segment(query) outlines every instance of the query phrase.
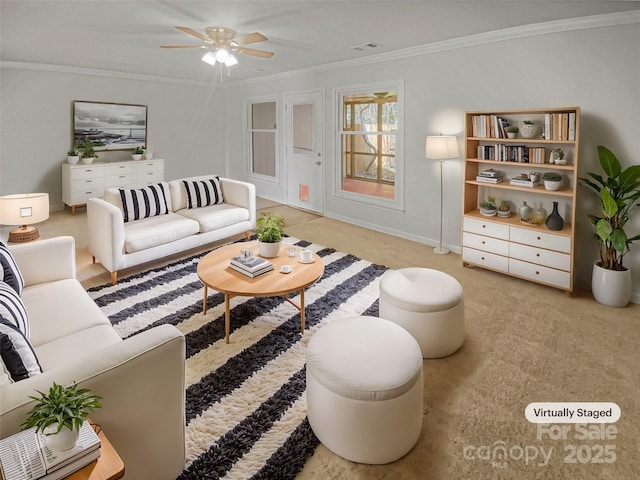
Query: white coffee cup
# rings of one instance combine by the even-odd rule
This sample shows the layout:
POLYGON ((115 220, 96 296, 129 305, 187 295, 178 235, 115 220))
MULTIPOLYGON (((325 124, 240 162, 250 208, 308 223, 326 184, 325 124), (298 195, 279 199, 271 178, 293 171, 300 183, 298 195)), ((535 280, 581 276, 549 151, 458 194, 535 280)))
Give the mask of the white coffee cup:
POLYGON ((292 267, 289 265, 283 265, 280 267, 280 271, 283 273, 289 273, 292 271, 292 267))
POLYGON ((304 262, 308 262, 312 260, 313 258, 313 252, 310 250, 306 250, 306 249, 300 251, 300 260, 304 262))

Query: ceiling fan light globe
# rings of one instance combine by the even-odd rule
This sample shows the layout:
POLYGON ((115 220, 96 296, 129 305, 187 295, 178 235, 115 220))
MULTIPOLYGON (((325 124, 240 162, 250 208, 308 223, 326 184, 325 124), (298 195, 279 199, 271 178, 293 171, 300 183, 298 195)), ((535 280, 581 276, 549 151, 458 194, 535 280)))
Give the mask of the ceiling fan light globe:
POLYGON ((202 61, 209 64, 213 66, 216 64, 216 58, 213 52, 209 51, 202 57, 202 61))
POLYGON ((226 62, 229 58, 230 54, 228 50, 224 48, 221 48, 215 51, 215 58, 218 62, 222 63, 226 63, 226 62))
POLYGON ((225 64, 225 66, 230 67, 238 64, 238 60, 237 59, 233 54, 229 54, 229 55, 228 59, 224 62, 225 64))

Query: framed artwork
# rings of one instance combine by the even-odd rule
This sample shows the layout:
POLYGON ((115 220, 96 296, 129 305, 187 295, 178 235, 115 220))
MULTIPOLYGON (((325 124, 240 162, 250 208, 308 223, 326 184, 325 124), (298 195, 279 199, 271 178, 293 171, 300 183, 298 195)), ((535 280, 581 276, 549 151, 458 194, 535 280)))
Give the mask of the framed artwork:
POLYGON ((73 101, 73 119, 74 147, 84 141, 88 140, 92 142, 95 150, 117 150, 134 149, 138 147, 146 148, 147 128, 147 106, 143 105, 105 103, 100 102, 73 101))

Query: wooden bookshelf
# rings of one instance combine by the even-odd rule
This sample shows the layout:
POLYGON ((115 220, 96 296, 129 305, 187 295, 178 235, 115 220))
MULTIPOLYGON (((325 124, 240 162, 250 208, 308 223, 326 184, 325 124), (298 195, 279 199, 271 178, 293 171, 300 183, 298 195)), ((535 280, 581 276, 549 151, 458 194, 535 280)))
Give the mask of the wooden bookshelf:
POLYGON ((463 198, 462 259, 465 266, 473 265, 569 291, 573 291, 574 275, 575 223, 578 164, 579 156, 579 134, 580 110, 578 106, 546 109, 471 111, 465 114, 465 152, 463 198), (545 224, 535 225, 521 221, 519 211, 523 201, 535 209, 542 206, 550 215, 554 202, 558 202, 560 214, 566 223, 561 231, 549 230, 545 224), (563 176, 562 187, 557 191, 546 190, 542 184, 531 187, 510 184, 510 179, 519 174, 557 172, 563 176), (508 200, 511 204, 511 216, 507 218, 495 216, 487 217, 480 214, 479 204, 490 195, 499 201, 508 200), (516 138, 503 138, 505 124, 522 128, 525 120, 533 121, 539 130, 534 138, 522 138, 520 131, 516 138), (500 183, 488 183, 476 180, 477 175, 488 168, 504 173, 504 180, 500 183), (541 163, 530 163, 528 156, 529 148, 545 148, 541 163), (549 163, 550 152, 558 147, 563 150, 566 164, 549 163), (526 161, 514 161, 518 156, 526 161))

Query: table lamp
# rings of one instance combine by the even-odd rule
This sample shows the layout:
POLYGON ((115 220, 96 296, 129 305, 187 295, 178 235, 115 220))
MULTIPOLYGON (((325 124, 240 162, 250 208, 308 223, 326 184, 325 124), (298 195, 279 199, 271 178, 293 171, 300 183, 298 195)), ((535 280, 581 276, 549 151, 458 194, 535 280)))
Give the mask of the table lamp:
POLYGON ((443 178, 442 167, 444 159, 460 158, 456 136, 441 136, 427 136, 425 148, 425 157, 428 159, 438 159, 440 162, 440 229, 439 246, 434 248, 435 254, 448 254, 449 250, 442 247, 442 242, 443 222, 442 218, 443 214, 443 178))
POLYGON ((44 221, 49 218, 49 193, 31 193, 29 194, 16 194, 0 196, 0 224, 5 225, 20 225, 20 227, 11 231, 9 235, 8 241, 12 243, 18 243, 31 241, 39 239, 40 237, 37 227, 31 226, 27 226, 44 221))

